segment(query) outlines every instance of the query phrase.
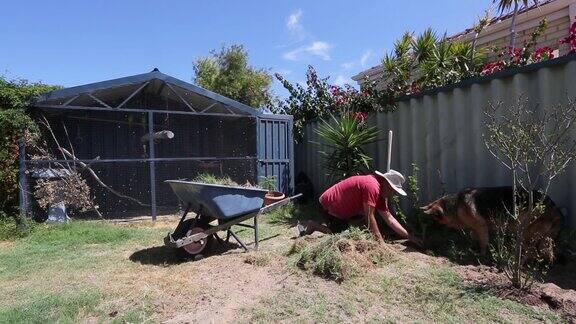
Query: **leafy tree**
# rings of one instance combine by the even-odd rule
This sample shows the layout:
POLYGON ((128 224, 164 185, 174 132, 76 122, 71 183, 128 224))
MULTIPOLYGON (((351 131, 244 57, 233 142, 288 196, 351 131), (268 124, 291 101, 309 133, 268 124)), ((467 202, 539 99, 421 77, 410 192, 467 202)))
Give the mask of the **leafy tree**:
POLYGON ((193 66, 194 70, 194 79, 195 83, 207 89, 228 97, 255 108, 272 105, 274 101, 274 96, 271 91, 272 77, 265 69, 259 69, 249 65, 248 58, 248 53, 242 45, 233 45, 229 47, 222 47, 219 51, 213 50, 210 56, 196 59, 193 66))
POLYGON ((26 113, 26 109, 29 105, 31 101, 41 94, 48 91, 56 89, 58 87, 37 83, 31 83, 25 80, 8 80, 0 75, 0 217, 13 216, 19 221, 17 217, 18 212, 18 174, 19 140, 23 137, 26 132, 34 134, 37 130, 37 126, 26 113))

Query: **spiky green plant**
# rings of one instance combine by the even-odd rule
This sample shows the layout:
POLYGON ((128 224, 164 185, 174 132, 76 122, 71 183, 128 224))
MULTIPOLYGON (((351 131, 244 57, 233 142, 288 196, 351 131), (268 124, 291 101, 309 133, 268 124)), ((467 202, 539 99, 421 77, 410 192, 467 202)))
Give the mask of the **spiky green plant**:
POLYGON ((433 55, 434 49, 438 40, 436 33, 432 28, 428 28, 421 34, 416 38, 412 40, 411 47, 415 58, 418 63, 421 63, 427 60, 433 55))
POLYGON ((360 174, 371 168, 372 159, 364 150, 365 145, 373 143, 377 141, 377 136, 379 132, 376 127, 366 125, 363 121, 359 120, 348 114, 345 114, 341 117, 331 116, 330 120, 323 120, 316 132, 324 141, 329 150, 319 152, 325 157, 325 166, 330 177, 334 180, 339 180, 354 175, 360 174))
POLYGON ((413 37, 413 33, 409 32, 405 32, 401 38, 395 41, 394 46, 394 50, 396 57, 402 57, 408 54, 409 54, 410 51, 412 47, 413 37))

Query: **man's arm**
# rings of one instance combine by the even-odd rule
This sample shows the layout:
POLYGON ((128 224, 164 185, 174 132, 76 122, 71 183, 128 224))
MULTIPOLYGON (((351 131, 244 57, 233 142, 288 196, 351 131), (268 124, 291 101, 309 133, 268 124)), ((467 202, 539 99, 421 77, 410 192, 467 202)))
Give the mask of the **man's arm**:
POLYGON ((377 241, 383 241, 383 238, 376 221, 375 212, 375 208, 368 205, 368 204, 364 203, 364 211, 366 224, 369 230, 377 241))
POLYGON ((413 242, 418 245, 421 245, 422 243, 420 239, 413 236, 409 234, 405 228, 396 220, 390 212, 391 211, 380 211, 379 209, 379 213, 389 227, 402 238, 407 239, 413 242))

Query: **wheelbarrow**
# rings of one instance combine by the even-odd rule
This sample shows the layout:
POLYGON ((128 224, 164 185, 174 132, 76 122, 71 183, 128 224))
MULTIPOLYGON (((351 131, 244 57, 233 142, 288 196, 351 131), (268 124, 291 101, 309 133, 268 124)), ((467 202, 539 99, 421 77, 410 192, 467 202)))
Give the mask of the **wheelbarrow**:
POLYGON ((267 191, 261 189, 208 184, 196 182, 177 180, 166 180, 184 206, 184 211, 176 228, 173 233, 169 233, 164 239, 165 245, 182 249, 191 256, 196 256, 209 249, 215 239, 220 242, 225 241, 216 234, 221 231, 226 231, 226 241, 233 237, 246 252, 248 248, 232 229, 232 226, 250 228, 254 230, 254 250, 258 249, 259 240, 258 233, 258 216, 284 205, 302 195, 291 196, 270 205, 263 206, 264 197, 267 191), (195 218, 186 218, 190 212, 195 212, 195 218), (253 225, 242 223, 253 218, 253 225), (214 221, 217 221, 217 225, 213 225, 214 221))

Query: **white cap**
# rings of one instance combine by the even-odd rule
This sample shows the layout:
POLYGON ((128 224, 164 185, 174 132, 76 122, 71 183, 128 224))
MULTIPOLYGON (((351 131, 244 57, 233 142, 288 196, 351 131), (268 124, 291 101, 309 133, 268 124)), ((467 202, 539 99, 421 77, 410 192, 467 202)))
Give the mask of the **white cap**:
POLYGON ((403 196, 407 196, 406 192, 402 189, 402 186, 405 181, 405 179, 403 175, 399 172, 394 170, 390 170, 389 172, 383 173, 379 171, 375 171, 376 175, 383 177, 397 193, 403 196))

